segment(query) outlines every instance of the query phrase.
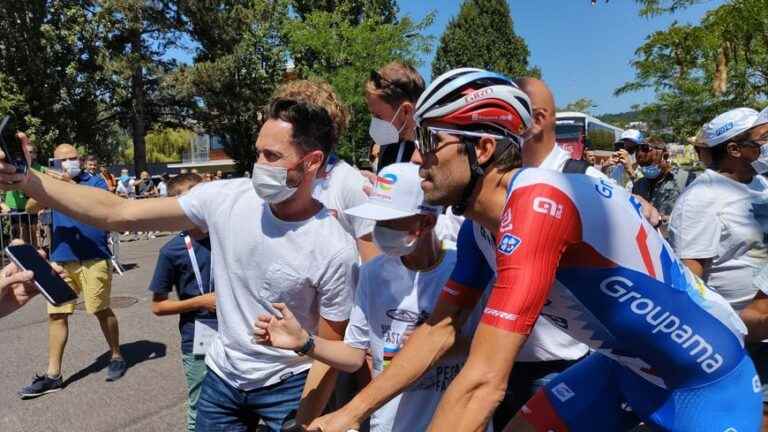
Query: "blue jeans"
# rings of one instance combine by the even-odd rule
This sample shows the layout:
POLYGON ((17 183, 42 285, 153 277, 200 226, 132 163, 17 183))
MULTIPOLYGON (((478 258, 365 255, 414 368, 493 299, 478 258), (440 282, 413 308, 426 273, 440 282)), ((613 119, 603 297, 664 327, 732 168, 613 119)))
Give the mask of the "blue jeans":
POLYGON ((228 384, 214 372, 209 370, 203 382, 199 400, 197 406, 196 431, 201 432, 246 432, 253 429, 261 421, 268 427, 270 431, 279 432, 291 411, 298 409, 301 396, 308 372, 297 374, 275 384, 248 391, 240 390, 228 384))

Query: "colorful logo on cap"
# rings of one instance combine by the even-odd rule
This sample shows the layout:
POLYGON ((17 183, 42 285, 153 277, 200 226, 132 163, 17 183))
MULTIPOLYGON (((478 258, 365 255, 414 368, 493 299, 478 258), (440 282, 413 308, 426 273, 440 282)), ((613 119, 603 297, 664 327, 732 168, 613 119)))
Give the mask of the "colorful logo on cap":
POLYGON ((397 175, 389 173, 382 176, 377 177, 377 186, 381 191, 386 192, 391 191, 392 187, 397 181, 397 175))

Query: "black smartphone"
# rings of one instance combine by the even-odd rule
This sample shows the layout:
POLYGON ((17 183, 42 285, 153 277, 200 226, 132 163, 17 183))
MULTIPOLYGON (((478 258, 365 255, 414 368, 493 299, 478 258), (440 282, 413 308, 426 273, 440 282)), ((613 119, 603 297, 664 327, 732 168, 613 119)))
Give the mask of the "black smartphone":
POLYGON ((0 122, 0 148, 5 153, 6 161, 14 165, 17 173, 25 174, 28 168, 27 163, 26 150, 16 135, 18 128, 11 116, 4 116, 0 122))
POLYGON ((27 244, 11 246, 6 247, 6 252, 12 261, 21 269, 34 272, 34 283, 51 305, 58 306, 73 302, 78 297, 74 290, 64 281, 45 259, 41 257, 35 248, 27 244))

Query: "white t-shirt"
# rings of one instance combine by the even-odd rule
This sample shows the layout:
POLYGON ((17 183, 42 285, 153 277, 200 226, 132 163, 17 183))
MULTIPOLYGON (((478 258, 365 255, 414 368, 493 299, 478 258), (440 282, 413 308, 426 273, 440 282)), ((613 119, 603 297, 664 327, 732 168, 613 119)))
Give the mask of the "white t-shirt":
POLYGON ((768 182, 761 176, 756 176, 750 184, 743 184, 711 170, 705 170, 681 195, 672 212, 670 224, 670 241, 677 255, 683 259, 713 259, 703 278, 706 284, 725 298, 739 312, 753 299, 757 289, 752 282, 768 261, 768 182))
MULTIPOLYGON (((373 375, 377 376, 388 366, 391 359, 401 349, 404 333, 413 329, 428 318, 456 262, 456 245, 446 241, 443 245, 445 253, 439 265, 429 271, 418 272, 407 269, 398 257, 380 255, 362 266, 354 305, 345 336, 345 343, 359 349, 370 350, 373 362, 373 375)), ((384 405, 371 416, 371 431, 376 432, 406 432, 426 430, 441 398, 451 381, 459 372, 465 360, 465 356, 444 357, 407 390, 384 405)), ((468 337, 474 332, 478 320, 470 319, 461 334, 468 337)))
POLYGON ((331 321, 345 321, 351 309, 355 280, 353 267, 357 260, 353 238, 346 234, 336 219, 325 208, 305 221, 289 222, 278 219, 264 201, 256 195, 249 178, 201 183, 178 200, 186 215, 195 225, 208 232, 211 240, 213 278, 216 282, 218 334, 206 357, 206 364, 229 384, 242 390, 250 390, 273 384, 291 375, 311 368, 311 359, 297 355, 292 351, 263 346, 252 343, 253 325, 258 315, 271 312, 271 302, 285 302, 304 328, 315 331, 320 316, 331 321))
POLYGON ((365 203, 369 200, 363 188, 369 182, 359 171, 342 160, 337 160, 328 174, 324 177, 315 181, 313 192, 313 197, 325 205, 339 221, 344 230, 355 238, 359 238, 371 233, 375 225, 374 221, 349 215, 344 212, 348 209, 365 203))

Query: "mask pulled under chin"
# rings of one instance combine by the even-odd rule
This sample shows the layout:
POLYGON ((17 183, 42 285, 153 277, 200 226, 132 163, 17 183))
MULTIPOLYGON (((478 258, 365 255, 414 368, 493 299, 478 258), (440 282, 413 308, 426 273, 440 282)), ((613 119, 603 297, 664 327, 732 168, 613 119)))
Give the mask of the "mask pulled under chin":
POLYGON ((255 163, 253 167, 252 176, 252 184, 255 191, 258 196, 268 203, 275 204, 282 202, 293 196, 298 187, 292 187, 287 185, 287 180, 288 168, 278 167, 255 163))
POLYGON ((379 249, 385 254, 389 256, 403 256, 408 255, 415 250, 417 242, 417 237, 412 235, 407 232, 390 229, 377 224, 372 233, 374 242, 379 249))
POLYGON ((751 165, 755 171, 759 174, 763 174, 768 173, 768 144, 760 146, 760 154, 757 160, 751 162, 751 165))

